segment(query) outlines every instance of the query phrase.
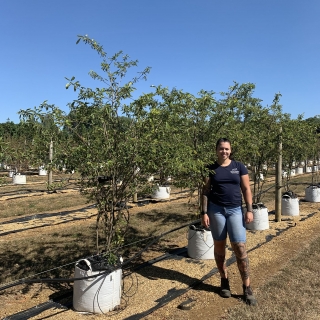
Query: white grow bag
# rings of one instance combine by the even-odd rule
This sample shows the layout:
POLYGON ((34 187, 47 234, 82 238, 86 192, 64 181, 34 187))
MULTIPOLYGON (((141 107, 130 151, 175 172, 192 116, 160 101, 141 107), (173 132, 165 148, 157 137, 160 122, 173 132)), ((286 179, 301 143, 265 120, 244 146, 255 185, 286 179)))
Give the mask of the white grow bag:
POLYGON ((73 307, 76 311, 103 314, 113 310, 116 306, 120 305, 121 299, 121 291, 122 269, 118 269, 110 273, 106 273, 106 271, 92 271, 92 267, 89 260, 84 259, 77 262, 75 268, 75 278, 87 277, 93 275, 97 275, 97 277, 87 279, 77 280, 74 282, 73 291, 73 307), (78 266, 80 261, 84 261, 89 268, 89 270, 84 270, 78 266))
POLYGON ((296 170, 295 169, 291 169, 290 174, 290 176, 295 176, 296 172, 296 170))
POLYGON ((264 230, 269 229, 269 224, 268 209, 265 207, 259 204, 258 207, 253 209, 253 221, 247 224, 246 223, 246 228, 250 230, 264 230))
POLYGON ((311 173, 312 171, 312 167, 311 166, 307 166, 306 169, 306 173, 311 173))
POLYGON ((294 170, 296 170, 296 174, 303 174, 304 172, 304 168, 303 167, 299 167, 294 170))
POLYGON ((197 259, 205 260, 210 259, 214 259, 214 244, 211 231, 203 228, 194 226, 193 225, 189 227, 188 236, 188 255, 190 258, 197 259))
POLYGON ((45 168, 39 167, 39 171, 38 175, 41 176, 46 176, 47 174, 47 170, 43 169, 45 168))
POLYGON ((155 199, 166 199, 170 198, 171 187, 161 186, 155 186, 152 193, 151 197, 155 199))
POLYGON ((320 202, 320 187, 315 185, 313 186, 308 186, 305 190, 305 200, 308 202, 320 202))
POLYGON ((18 173, 19 174, 15 174, 12 176, 13 182, 13 184, 26 184, 26 175, 21 175, 18 173))
POLYGON ((281 215, 286 216, 298 216, 299 214, 299 199, 297 198, 293 198, 288 195, 284 195, 282 196, 281 205, 281 215))

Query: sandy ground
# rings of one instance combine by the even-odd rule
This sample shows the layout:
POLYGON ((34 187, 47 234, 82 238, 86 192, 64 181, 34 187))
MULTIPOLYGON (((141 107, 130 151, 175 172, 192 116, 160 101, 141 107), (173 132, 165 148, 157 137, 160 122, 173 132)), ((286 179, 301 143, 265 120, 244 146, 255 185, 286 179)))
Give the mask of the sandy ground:
MULTIPOLYGON (((229 276, 231 283, 232 296, 229 300, 221 298, 218 293, 220 280, 213 260, 196 260, 183 255, 171 255, 169 259, 162 260, 139 270, 124 278, 124 291, 122 302, 119 310, 100 315, 91 315, 78 313, 71 308, 51 308, 29 319, 98 319, 102 318, 115 319, 195 319, 199 316, 203 319, 221 319, 228 308, 242 302, 241 297, 241 281, 229 246, 228 245, 227 256, 229 263, 229 276), (180 303, 194 301, 193 306, 190 310, 183 310, 179 308, 180 303), (190 287, 202 279, 201 283, 196 286, 190 287), (160 304, 162 308, 157 308, 160 304)), ((289 260, 308 245, 312 239, 319 236, 320 224, 320 203, 314 203, 300 202, 300 217, 283 217, 283 221, 274 223, 274 215, 269 214, 269 229, 260 231, 247 231, 248 240, 247 245, 250 260, 252 285, 255 291, 258 291, 260 286, 287 264, 289 260)), ((13 319, 11 316, 20 312, 24 312, 22 319, 26 319, 26 311, 49 301, 54 293, 44 285, 34 284, 31 291, 25 293, 22 285, 2 291, 0 314, 1 318, 13 319)), ((176 245, 181 248, 188 247, 187 235, 183 240, 178 236, 176 245)), ((143 210, 150 210, 149 205, 144 207, 136 207, 131 209, 131 214, 143 210)), ((37 229, 19 232, 15 237, 23 237, 27 233, 37 233, 37 229)), ((89 216, 93 214, 89 209, 81 213, 75 213, 89 216)), ((165 207, 167 203, 150 204, 153 208, 157 206, 165 207)), ((69 222, 76 224, 86 223, 84 219, 69 222)), ((60 228, 64 225, 55 225, 54 228, 60 228)), ((174 201, 188 201, 182 198, 174 201)), ((5 237, 0 239, 5 242, 5 237)), ((9 234, 7 239, 13 236, 9 234)), ((50 223, 55 224, 52 219, 50 223)), ((48 227, 44 225, 41 229, 48 227)), ((0 229, 0 233, 5 230, 0 229)))

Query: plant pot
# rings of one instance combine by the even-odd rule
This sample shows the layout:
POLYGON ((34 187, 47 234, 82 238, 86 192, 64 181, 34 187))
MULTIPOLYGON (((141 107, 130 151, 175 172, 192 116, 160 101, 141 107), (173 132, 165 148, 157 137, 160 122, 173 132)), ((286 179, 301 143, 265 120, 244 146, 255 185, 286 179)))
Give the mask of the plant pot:
POLYGON ((320 171, 319 170, 318 166, 316 165, 313 166, 313 171, 316 172, 320 171))
POLYGON ((47 174, 47 170, 44 169, 44 167, 39 167, 39 171, 38 175, 41 176, 46 176, 47 174))
POLYGON ((21 175, 18 173, 19 174, 15 174, 12 176, 13 182, 13 184, 26 184, 26 175, 21 175))
POLYGON ((283 178, 287 177, 287 171, 282 171, 282 176, 283 178))
POLYGON ((118 269, 108 273, 106 270, 102 270, 94 271, 91 263, 88 259, 78 260, 75 266, 75 278, 81 278, 96 275, 98 276, 89 279, 75 280, 73 288, 73 307, 76 311, 96 313, 101 314, 106 313, 114 309, 118 305, 120 305, 121 297, 122 269, 118 269))
POLYGON ((269 229, 269 225, 268 210, 263 204, 255 204, 257 205, 253 205, 253 221, 247 224, 246 223, 246 228, 250 230, 264 230, 269 229))
POLYGON ((296 170, 295 169, 291 169, 290 174, 290 176, 295 176, 296 174, 296 170))
POLYGON ((299 167, 295 169, 296 171, 297 176, 299 174, 303 174, 304 172, 304 168, 303 167, 299 167))
POLYGON ((258 180, 263 181, 264 180, 264 176, 263 173, 259 173, 258 178, 258 180))
POLYGON ((305 200, 308 202, 320 202, 320 187, 316 185, 310 186, 308 186, 305 190, 305 200))
POLYGON ((299 199, 296 197, 292 197, 288 194, 284 194, 282 197, 281 204, 281 215, 286 216, 299 216, 299 199))
POLYGON ((167 186, 156 186, 153 188, 153 192, 151 196, 154 199, 166 199, 170 198, 170 196, 171 188, 167 186))
POLYGON ((311 173, 312 171, 312 167, 311 166, 307 166, 306 169, 306 173, 311 173))
POLYGON ((188 235, 188 255, 190 258, 197 259, 205 260, 210 259, 214 259, 214 244, 211 232, 210 230, 205 228, 199 224, 200 225, 193 225, 189 226, 188 235))

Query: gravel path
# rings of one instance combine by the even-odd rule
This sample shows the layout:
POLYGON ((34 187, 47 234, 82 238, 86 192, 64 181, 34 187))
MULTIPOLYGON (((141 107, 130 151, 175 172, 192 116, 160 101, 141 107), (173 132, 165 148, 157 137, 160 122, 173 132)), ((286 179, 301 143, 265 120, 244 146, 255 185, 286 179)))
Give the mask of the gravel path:
MULTIPOLYGON (((180 255, 173 255, 168 259, 160 261, 148 267, 143 268, 124 279, 124 290, 127 296, 121 306, 123 310, 105 315, 86 315, 78 313, 70 309, 50 309, 39 314, 31 319, 97 319, 104 318, 113 319, 184 319, 195 319, 199 316, 203 319, 220 319, 227 309, 241 302, 241 283, 235 262, 231 263, 229 267, 229 274, 233 297, 229 299, 223 299, 218 295, 219 287, 219 277, 214 269, 215 265, 213 260, 196 260, 180 255), (178 307, 182 302, 195 300, 193 308, 189 310, 182 310, 178 307), (199 285, 193 288, 188 287, 209 274, 211 275, 199 285), (167 302, 160 308, 156 308, 161 302, 167 302)), ((250 264, 252 273, 252 283, 254 290, 259 290, 260 286, 277 272, 295 255, 302 250, 314 238, 319 236, 320 224, 320 203, 314 203, 300 202, 300 217, 291 218, 285 218, 279 223, 274 223, 274 215, 269 215, 270 229, 261 231, 247 231, 248 235, 247 247, 249 251, 250 264)), ((6 307, 0 309, 1 318, 26 310, 49 300, 53 292, 40 284, 35 284, 30 292, 24 293, 22 285, 2 292, 1 300, 6 307)), ((148 206, 131 208, 131 213, 148 210, 148 206)), ((187 238, 182 241, 180 237, 176 245, 182 248, 187 246, 187 238)), ((228 250, 227 258, 232 262, 232 251, 228 250)), ((166 207, 166 202, 151 205, 166 207)), ((182 198, 175 201, 183 202, 188 200, 182 198)), ((78 225, 86 221, 76 221, 78 225)))

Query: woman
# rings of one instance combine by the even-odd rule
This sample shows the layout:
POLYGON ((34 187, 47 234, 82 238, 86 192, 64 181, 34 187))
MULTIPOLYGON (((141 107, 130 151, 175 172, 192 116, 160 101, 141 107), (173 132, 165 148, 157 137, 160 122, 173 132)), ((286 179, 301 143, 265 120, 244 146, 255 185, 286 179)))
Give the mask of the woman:
POLYGON ((256 300, 250 287, 249 268, 249 262, 245 245, 246 241, 246 232, 245 223, 249 223, 253 221, 252 205, 252 196, 249 181, 248 171, 244 165, 240 162, 235 161, 230 158, 231 152, 231 143, 227 138, 222 138, 217 141, 216 145, 217 161, 213 164, 209 166, 209 177, 205 180, 205 184, 203 190, 201 219, 204 227, 210 227, 214 241, 214 253, 215 259, 221 278, 221 283, 220 296, 227 298, 231 296, 227 271, 225 262, 226 248, 226 239, 228 233, 232 248, 235 254, 239 271, 242 279, 244 299, 248 305, 256 305, 256 300), (242 194, 245 201, 247 209, 244 217, 242 211, 242 194))

